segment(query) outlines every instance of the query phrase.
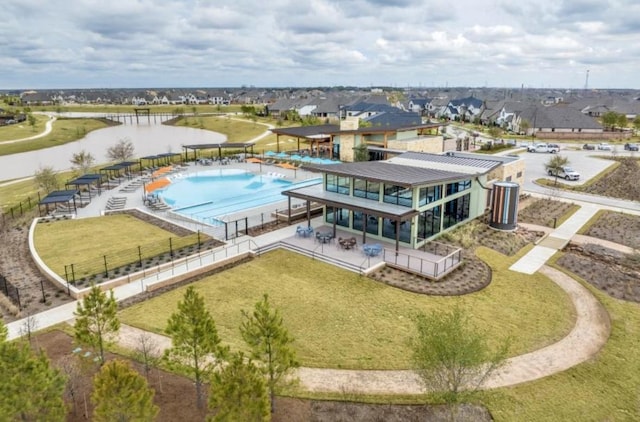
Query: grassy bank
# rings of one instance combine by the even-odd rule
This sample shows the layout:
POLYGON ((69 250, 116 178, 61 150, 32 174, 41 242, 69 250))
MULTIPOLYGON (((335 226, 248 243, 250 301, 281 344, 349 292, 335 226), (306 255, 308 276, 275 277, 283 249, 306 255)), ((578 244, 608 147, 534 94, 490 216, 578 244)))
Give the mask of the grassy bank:
MULTIPOLYGON (((407 342, 413 332, 413 317, 419 312, 447 309, 457 303, 471 311, 475 321, 481 329, 486 330, 493 343, 509 335, 514 339, 512 354, 520 354, 553 342, 565 335, 574 323, 573 309, 564 293, 553 283, 542 275, 526 276, 506 270, 511 259, 484 248, 480 253, 494 269, 494 282, 481 292, 459 297, 431 297, 399 290, 339 268, 286 251, 273 251, 247 263, 194 283, 216 321, 221 338, 234 349, 244 349, 238 330, 242 309, 250 310, 263 293, 268 293, 272 301, 281 311, 287 326, 296 339, 295 345, 300 360, 304 366, 371 369, 396 369, 409 367, 409 350, 407 342), (541 312, 539 303, 545 303, 545 311, 541 312)), ((184 293, 184 288, 180 288, 126 309, 120 315, 122 322, 157 332, 163 332, 167 320, 184 293)))
MULTIPOLYGON (((43 137, 32 140, 13 143, 0 143, 0 155, 7 155, 42 149, 60 145, 75 141, 82 138, 92 131, 108 127, 117 124, 110 121, 99 119, 58 119, 53 125, 52 132, 43 137)), ((28 137, 34 135, 32 132, 28 137)))

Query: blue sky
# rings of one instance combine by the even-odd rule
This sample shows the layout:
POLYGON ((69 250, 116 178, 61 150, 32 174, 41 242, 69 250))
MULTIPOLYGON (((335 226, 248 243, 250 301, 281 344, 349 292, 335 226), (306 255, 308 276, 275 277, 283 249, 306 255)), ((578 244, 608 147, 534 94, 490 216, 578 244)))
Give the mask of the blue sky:
POLYGON ((203 1, 185 0, 77 0, 53 1, 31 0, 4 0, 0 9, 0 89, 159 87, 237 87, 244 85, 269 87, 354 85, 359 86, 458 86, 583 88, 589 69, 589 88, 640 88, 640 3, 635 0, 547 0, 525 1, 497 0, 341 0, 203 1))

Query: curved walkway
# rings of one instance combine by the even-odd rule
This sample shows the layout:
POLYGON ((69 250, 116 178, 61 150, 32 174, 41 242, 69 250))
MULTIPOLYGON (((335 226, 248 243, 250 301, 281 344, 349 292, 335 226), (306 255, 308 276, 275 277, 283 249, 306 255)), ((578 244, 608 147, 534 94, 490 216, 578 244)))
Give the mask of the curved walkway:
MULTIPOLYGON (((504 367, 485 382, 484 388, 496 388, 509 386, 531 381, 561 372, 590 359, 605 345, 610 333, 610 323, 608 313, 598 300, 582 285, 565 274, 552 268, 545 266, 540 271, 551 279, 567 293, 576 310, 576 323, 571 332, 560 341, 535 351, 508 359, 504 367)), ((424 390, 418 376, 412 370, 346 370, 302 367, 298 369, 297 374, 301 386, 309 391, 318 392, 373 394, 422 394, 424 390)), ((134 350, 140 343, 140 336, 145 332, 137 328, 122 325, 118 344, 134 350)), ((159 353, 171 345, 170 338, 158 334, 146 333, 153 338, 159 353)))
POLYGON ((48 135, 52 131, 52 127, 53 123, 57 120, 55 116, 49 116, 49 120, 45 124, 45 130, 39 134, 29 137, 19 139, 0 142, 0 144, 9 144, 32 140, 40 138, 48 135))

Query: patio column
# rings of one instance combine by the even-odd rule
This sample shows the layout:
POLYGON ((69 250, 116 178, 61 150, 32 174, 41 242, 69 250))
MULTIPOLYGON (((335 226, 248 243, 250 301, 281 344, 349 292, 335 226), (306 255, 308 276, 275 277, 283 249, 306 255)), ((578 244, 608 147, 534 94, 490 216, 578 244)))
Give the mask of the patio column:
POLYGON ((333 235, 335 239, 335 237, 337 233, 336 214, 336 207, 334 206, 332 206, 333 224, 333 235))
POLYGON ((306 209, 307 217, 308 227, 311 227, 310 218, 311 220, 310 209, 310 203, 312 203, 308 200, 306 200, 306 209))
POLYGON ((395 225, 396 243, 396 256, 398 256, 399 252, 399 235, 400 225, 400 221, 401 220, 397 219, 395 221, 395 225))
MULTIPOLYGON (((290 224, 291 222, 291 197, 289 196, 287 196, 288 206, 288 216, 287 223, 290 224)), ((276 220, 277 218, 277 212, 276 214, 276 220)))
POLYGON ((366 242, 366 234, 368 215, 363 213, 363 232, 362 243, 365 244, 366 242))

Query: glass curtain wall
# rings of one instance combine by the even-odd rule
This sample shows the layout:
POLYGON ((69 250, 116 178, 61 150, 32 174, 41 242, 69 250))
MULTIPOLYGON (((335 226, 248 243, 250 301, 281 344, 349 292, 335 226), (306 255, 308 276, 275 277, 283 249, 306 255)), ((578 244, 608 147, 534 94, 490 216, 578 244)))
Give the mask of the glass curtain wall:
POLYGON ((441 217, 442 207, 439 205, 431 209, 423 211, 418 217, 418 221, 417 236, 419 240, 425 239, 430 237, 440 232, 441 228, 441 217))
POLYGON ((470 198, 470 193, 447 202, 444 205, 443 226, 444 230, 469 218, 470 198))

